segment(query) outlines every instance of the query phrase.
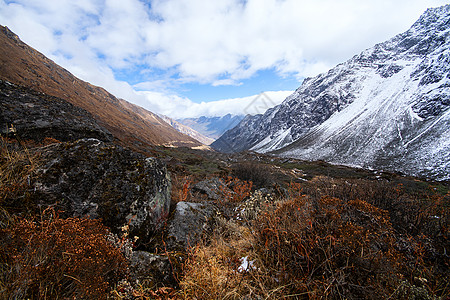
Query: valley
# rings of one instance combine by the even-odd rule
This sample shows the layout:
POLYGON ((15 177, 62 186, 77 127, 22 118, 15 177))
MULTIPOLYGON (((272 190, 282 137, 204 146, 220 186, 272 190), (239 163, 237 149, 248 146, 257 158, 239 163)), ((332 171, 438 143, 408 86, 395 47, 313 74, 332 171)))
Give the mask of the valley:
POLYGON ((446 299, 450 297, 450 226, 450 105, 449 72, 450 4, 426 11, 409 30, 373 47, 315 77, 305 79, 300 87, 282 103, 256 115, 174 119, 151 112, 78 78, 23 42, 7 26, 0 29, 0 299, 364 299, 446 299))

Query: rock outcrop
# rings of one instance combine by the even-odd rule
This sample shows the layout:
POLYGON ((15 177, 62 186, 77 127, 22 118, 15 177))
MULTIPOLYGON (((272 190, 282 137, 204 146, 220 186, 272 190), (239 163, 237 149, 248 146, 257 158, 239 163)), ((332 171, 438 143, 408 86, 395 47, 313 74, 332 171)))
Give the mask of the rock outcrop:
POLYGON ((112 141, 113 137, 109 131, 99 125, 89 112, 70 103, 62 99, 34 91, 28 88, 18 86, 6 81, 0 80, 0 134, 4 136, 15 134, 22 139, 26 140, 30 139, 40 142, 45 138, 52 138, 62 141, 73 141, 83 138, 95 138, 104 141, 112 141))
POLYGON ((139 281, 140 283, 145 282, 149 283, 154 284, 158 282, 174 282, 175 280, 173 277, 172 267, 168 257, 154 254, 148 252, 142 251, 133 251, 132 256, 130 260, 130 278, 131 282, 139 281))
POLYGON ((116 232, 121 232, 122 226, 128 226, 130 236, 138 236, 140 241, 145 243, 154 231, 160 227, 169 212, 171 184, 165 165, 156 158, 146 158, 142 155, 116 145, 95 139, 82 139, 75 142, 54 144, 41 149, 40 167, 31 181, 31 186, 36 203, 42 206, 53 206, 62 211, 62 217, 82 217, 101 218, 107 226, 116 232))
POLYGON ((201 203, 179 202, 177 204, 175 213, 173 219, 169 222, 168 239, 168 244, 170 248, 175 248, 179 247, 184 248, 194 247, 199 242, 200 242, 205 233, 209 228, 209 222, 211 218, 216 210, 212 203, 208 202, 201 203))
POLYGON ((222 179, 214 177, 197 183, 193 186, 193 191, 197 191, 199 192, 207 195, 209 199, 214 200, 218 200, 222 197, 224 192, 229 190, 228 188, 222 179))

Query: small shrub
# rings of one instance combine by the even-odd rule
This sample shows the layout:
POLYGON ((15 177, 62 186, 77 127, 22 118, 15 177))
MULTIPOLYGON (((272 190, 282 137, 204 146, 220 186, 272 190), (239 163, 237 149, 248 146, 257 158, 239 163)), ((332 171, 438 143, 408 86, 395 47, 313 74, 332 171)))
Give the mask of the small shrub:
POLYGON ((258 243, 257 249, 267 268, 271 269, 274 279, 272 284, 284 287, 284 294, 302 294, 310 297, 343 298, 366 298, 387 297, 397 284, 397 273, 400 256, 395 247, 392 228, 386 213, 364 201, 358 200, 347 202, 331 197, 324 197, 313 203, 304 195, 299 195, 280 204, 275 210, 265 212, 255 223, 258 243))
POLYGON ((221 192, 223 197, 223 201, 226 202, 238 203, 243 201, 243 200, 251 195, 253 184, 251 181, 245 181, 229 176, 225 182, 226 187, 218 186, 221 192))
POLYGON ((126 275, 127 266, 126 261, 120 250, 107 241, 107 229, 97 220, 76 218, 60 219, 52 210, 46 210, 39 221, 20 219, 14 224, 0 231, 0 247, 1 281, 2 285, 1 298, 12 299, 38 299, 63 298, 102 299, 106 298, 108 289, 126 275))
POLYGON ((188 201, 190 198, 190 194, 192 182, 192 180, 190 176, 181 176, 173 175, 172 184, 172 200, 175 204, 182 201, 188 201))
POLYGON ((260 188, 272 186, 274 182, 271 170, 267 165, 263 164, 259 164, 255 162, 246 162, 237 164, 232 167, 232 175, 237 178, 241 180, 249 182, 251 181, 255 186, 260 188))

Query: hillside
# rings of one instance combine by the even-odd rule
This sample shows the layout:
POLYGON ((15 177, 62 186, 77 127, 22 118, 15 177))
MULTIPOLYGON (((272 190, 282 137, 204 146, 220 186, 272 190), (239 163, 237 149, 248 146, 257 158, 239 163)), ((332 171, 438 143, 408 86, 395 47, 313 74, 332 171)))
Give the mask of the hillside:
POLYGON ((0 31, 0 79, 31 88, 36 91, 60 98, 86 110, 96 119, 99 124, 109 130, 112 134, 121 144, 130 146, 145 151, 145 145, 163 145, 194 147, 203 146, 200 142, 177 131, 170 126, 156 115, 124 100, 117 98, 102 88, 94 86, 77 78, 34 49, 24 43, 12 32, 6 27, 1 26, 0 31), (136 114, 137 110, 144 113, 136 114))
POLYGON ((427 10, 409 30, 360 53, 349 60, 314 78, 307 78, 299 88, 281 104, 267 111, 264 115, 248 116, 237 126, 224 135, 211 146, 219 151, 234 152, 250 149, 259 152, 272 152, 278 155, 310 160, 324 160, 333 163, 396 171, 443 180, 450 179, 450 26, 450 5, 427 10))

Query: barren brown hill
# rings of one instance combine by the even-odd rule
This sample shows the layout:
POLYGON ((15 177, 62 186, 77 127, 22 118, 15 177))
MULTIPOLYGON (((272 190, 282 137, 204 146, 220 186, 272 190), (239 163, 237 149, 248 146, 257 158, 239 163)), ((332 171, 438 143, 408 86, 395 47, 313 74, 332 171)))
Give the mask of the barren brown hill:
POLYGON ((17 35, 12 32, 6 27, 0 26, 0 78, 35 90, 53 96, 61 98, 90 112, 99 123, 110 131, 119 143, 144 151, 147 145, 155 145, 201 147, 201 143, 194 139, 177 131, 156 115, 142 108, 114 96, 102 88, 90 84, 77 78, 69 72, 52 61, 36 50, 22 42, 17 35))

